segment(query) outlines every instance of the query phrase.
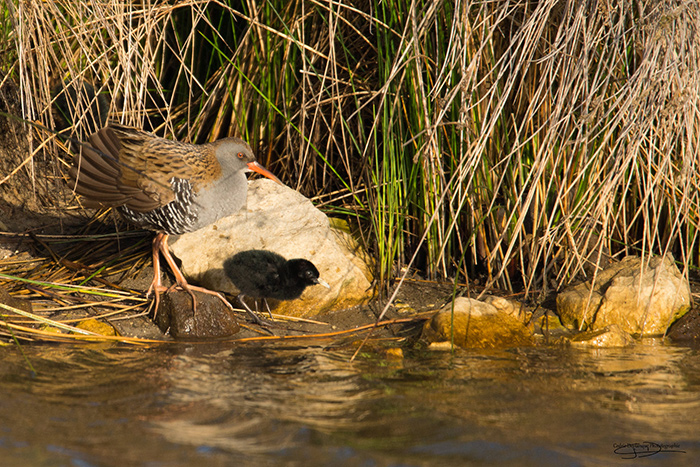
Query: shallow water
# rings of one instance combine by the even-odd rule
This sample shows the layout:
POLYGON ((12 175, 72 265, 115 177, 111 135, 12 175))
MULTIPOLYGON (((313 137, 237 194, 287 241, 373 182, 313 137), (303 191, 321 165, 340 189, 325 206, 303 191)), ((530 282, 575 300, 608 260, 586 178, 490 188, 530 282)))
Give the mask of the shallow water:
POLYGON ((4 466, 86 466, 117 465, 171 466, 202 465, 333 465, 364 466, 407 465, 675 465, 700 465, 700 352, 696 349, 666 346, 650 341, 629 349, 588 350, 557 348, 531 348, 491 352, 461 351, 456 353, 407 351, 403 359, 388 358, 381 352, 366 351, 357 362, 349 362, 350 351, 326 350, 322 344, 300 347, 217 344, 135 348, 122 345, 23 345, 23 349, 38 373, 34 377, 14 344, 0 348, 0 464, 4 466), (645 441, 669 446, 665 449, 684 452, 662 452, 644 459, 645 441), (639 443, 637 459, 628 444, 639 443))

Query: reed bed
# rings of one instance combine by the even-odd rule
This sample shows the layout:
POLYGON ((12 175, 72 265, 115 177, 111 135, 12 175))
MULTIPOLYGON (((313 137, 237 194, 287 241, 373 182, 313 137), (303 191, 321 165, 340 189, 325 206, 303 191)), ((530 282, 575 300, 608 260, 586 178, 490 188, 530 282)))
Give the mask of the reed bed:
MULTIPOLYGON (((398 276, 416 271, 428 279, 480 280, 482 285, 522 292, 535 299, 596 271, 611 257, 673 253, 686 275, 699 263, 698 233, 700 200, 698 160, 700 9, 697 3, 677 0, 604 1, 450 0, 357 0, 128 2, 6 1, 2 63, 21 88, 24 119, 55 128, 51 91, 59 82, 91 82, 108 100, 112 119, 186 141, 202 142, 236 134, 250 141, 260 160, 286 183, 310 197, 331 216, 348 218, 376 262, 376 278, 384 291, 398 276)), ((65 169, 64 151, 52 132, 32 130, 33 153, 54 163, 57 181, 65 169)), ((75 104, 87 114, 93 102, 75 104)))

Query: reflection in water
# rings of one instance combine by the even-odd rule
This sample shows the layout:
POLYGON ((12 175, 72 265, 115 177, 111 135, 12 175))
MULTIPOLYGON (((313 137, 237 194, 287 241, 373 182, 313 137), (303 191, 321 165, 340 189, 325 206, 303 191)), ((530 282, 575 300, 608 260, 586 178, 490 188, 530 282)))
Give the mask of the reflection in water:
POLYGON ((117 346, 24 346, 39 376, 32 377, 15 346, 3 346, 0 370, 0 455, 5 465, 256 465, 265 464, 334 465, 635 465, 614 452, 614 445, 645 442, 676 443, 687 453, 661 453, 648 460, 655 465, 696 465, 700 451, 700 359, 697 350, 664 346, 650 341, 631 349, 532 348, 509 351, 410 354, 402 360, 389 360, 377 353, 349 363, 350 352, 329 351, 319 346, 303 347, 208 345, 178 345, 140 349, 117 346))
POLYGON ((180 355, 173 359, 168 376, 171 386, 167 402, 180 408, 187 416, 174 419, 168 417, 155 423, 164 437, 174 442, 199 444, 251 454, 273 451, 282 452, 291 448, 298 442, 299 426, 306 426, 322 432, 357 429, 357 423, 369 415, 359 402, 379 396, 380 392, 363 383, 358 371, 345 355, 340 356, 314 348, 282 349, 276 350, 271 348, 252 353, 242 352, 238 349, 202 356, 180 355))

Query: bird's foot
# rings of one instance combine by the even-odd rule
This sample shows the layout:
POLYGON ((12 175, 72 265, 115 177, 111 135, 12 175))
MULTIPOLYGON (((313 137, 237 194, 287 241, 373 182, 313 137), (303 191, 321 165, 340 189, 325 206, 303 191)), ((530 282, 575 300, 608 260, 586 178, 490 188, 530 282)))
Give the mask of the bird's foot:
POLYGON ((251 318, 254 323, 262 327, 269 327, 274 326, 274 323, 263 318, 262 318, 256 313, 250 310, 246 310, 247 313, 251 318))
MULTIPOLYGON (((262 318, 256 313, 252 311, 252 310, 244 300, 244 294, 239 294, 238 299, 245 309, 248 315, 250 316, 254 323, 262 327, 268 327, 273 326, 273 323, 262 318)), ((267 308, 270 320, 273 320, 268 304, 267 308)), ((256 310, 257 308, 257 301, 256 303, 256 310)), ((265 301, 265 302, 267 306, 267 302, 265 301)))
POLYGON ((232 305, 226 299, 221 293, 204 288, 203 287, 195 286, 186 283, 184 284, 177 284, 176 286, 188 292, 192 296, 195 310, 196 312, 196 299, 194 291, 207 294, 212 295, 220 299, 229 309, 233 311, 234 309, 232 305))
POLYGON ((146 293, 146 297, 154 296, 154 314, 153 318, 155 321, 159 309, 160 301, 160 297, 161 293, 167 293, 170 289, 154 282, 150 286, 146 293))

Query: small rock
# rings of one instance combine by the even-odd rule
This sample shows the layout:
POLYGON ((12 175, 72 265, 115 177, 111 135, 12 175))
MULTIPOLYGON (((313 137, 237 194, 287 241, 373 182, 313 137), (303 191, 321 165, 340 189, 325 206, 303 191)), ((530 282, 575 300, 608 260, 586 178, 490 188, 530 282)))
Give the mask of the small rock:
POLYGON ((232 311, 218 298, 212 295, 194 291, 197 299, 197 311, 193 312, 191 295, 181 290, 174 290, 161 295, 159 310, 156 316, 156 323, 164 333, 169 331, 170 335, 175 338, 221 338, 230 336, 239 332, 240 327, 232 311))
POLYGON ((430 342, 428 346, 428 349, 434 351, 451 351, 453 348, 451 342, 447 341, 440 341, 438 342, 430 342))
POLYGON ((392 347, 394 348, 390 348, 386 349, 386 357, 391 360, 400 360, 404 358, 404 354, 402 348, 398 347, 392 347))
POLYGON ((613 347, 622 347, 634 345, 634 340, 632 336, 623 330, 621 326, 614 324, 606 327, 600 330, 581 333, 571 339, 571 344, 577 346, 602 348, 613 347))
POLYGON ((689 286, 676 266, 671 255, 663 257, 653 257, 643 265, 639 257, 628 257, 597 275, 594 285, 590 281, 570 287, 557 296, 557 312, 562 322, 567 328, 575 330, 601 330, 612 324, 618 324, 626 332, 633 334, 647 336, 663 334, 671 323, 690 310, 691 300, 689 286))
POLYGON ((431 348, 435 348, 437 343, 450 343, 454 328, 454 344, 463 348, 500 348, 532 345, 532 335, 522 322, 505 312, 500 311, 492 305, 470 298, 458 297, 454 302, 454 314, 452 310, 452 304, 446 305, 423 326, 423 337, 431 344, 431 348))
POLYGON ((79 322, 75 327, 81 329, 95 333, 100 335, 109 336, 114 336, 118 335, 118 334, 115 328, 109 324, 99 320, 91 318, 79 322))
POLYGON ((303 317, 346 308, 365 303, 372 297, 371 274, 366 263, 361 259, 362 250, 352 237, 342 230, 332 228, 328 218, 300 193, 266 179, 249 182, 247 208, 198 231, 171 238, 170 244, 171 251, 182 263, 181 270, 188 279, 207 288, 237 295, 239 292, 225 274, 223 265, 226 260, 243 251, 256 250, 268 250, 281 255, 286 259, 303 258, 312 262, 319 270, 320 278, 332 286, 330 290, 322 286, 307 287, 300 299, 278 302, 275 313, 303 317))

